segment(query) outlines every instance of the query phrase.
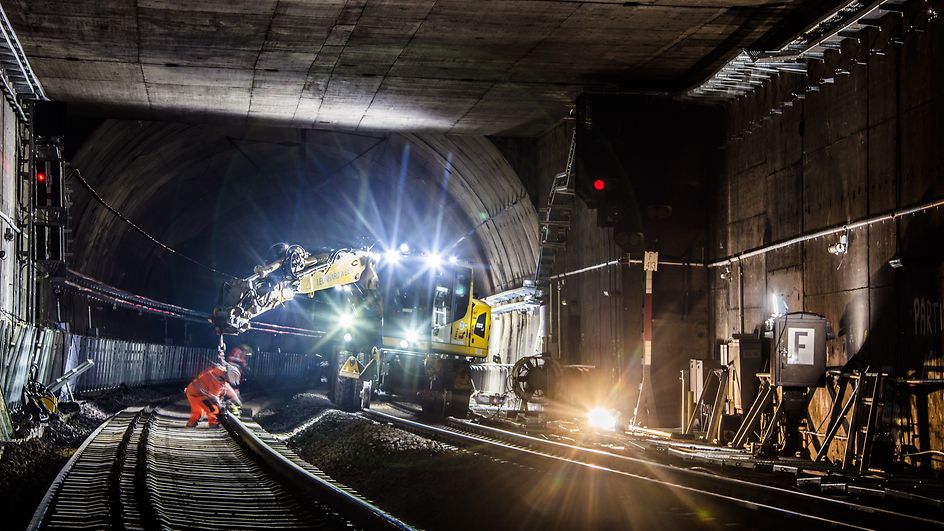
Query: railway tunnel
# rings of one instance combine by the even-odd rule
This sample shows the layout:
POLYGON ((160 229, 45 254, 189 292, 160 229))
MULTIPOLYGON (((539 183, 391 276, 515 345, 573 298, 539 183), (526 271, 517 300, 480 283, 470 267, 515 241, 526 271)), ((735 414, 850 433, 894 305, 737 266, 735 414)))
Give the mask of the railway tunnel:
MULTIPOLYGON (((0 259, 0 484, 18 527, 251 528, 263 521, 285 527, 556 528, 942 525, 941 443, 942 261, 940 245, 942 103, 940 2, 926 0, 741 2, 420 1, 264 2, 1 2, 2 248, 0 259), (202 522, 176 484, 193 480, 192 469, 221 467, 259 490, 202 522), (223 429, 188 425, 187 383, 214 366, 243 404, 208 397, 223 429), (89 482, 82 473, 106 466, 108 476, 89 482)), ((201 498, 229 488, 199 482, 201 498)))

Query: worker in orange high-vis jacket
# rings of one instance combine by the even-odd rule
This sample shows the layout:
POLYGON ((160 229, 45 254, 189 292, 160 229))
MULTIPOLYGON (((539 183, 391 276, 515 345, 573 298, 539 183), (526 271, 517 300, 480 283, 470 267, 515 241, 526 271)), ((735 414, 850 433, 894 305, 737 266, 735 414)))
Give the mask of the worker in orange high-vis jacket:
MULTIPOLYGON (((229 365, 235 365, 241 371, 241 380, 243 380, 247 377, 249 361, 249 358, 252 354, 252 348, 248 345, 244 344, 242 345, 233 347, 226 356, 225 363, 229 365)), ((238 389, 240 382, 237 382, 232 385, 238 389)))
POLYGON ((191 415, 187 424, 188 427, 195 427, 202 416, 206 415, 210 427, 217 426, 217 415, 221 412, 223 399, 227 399, 238 405, 242 405, 239 396, 231 384, 238 384, 240 377, 240 372, 237 367, 227 364, 215 364, 202 372, 187 386, 185 391, 191 410, 191 415))
POLYGON ((231 364, 237 365, 244 373, 247 367, 248 369, 248 359, 252 354, 252 347, 246 344, 233 347, 228 353, 226 361, 231 364))

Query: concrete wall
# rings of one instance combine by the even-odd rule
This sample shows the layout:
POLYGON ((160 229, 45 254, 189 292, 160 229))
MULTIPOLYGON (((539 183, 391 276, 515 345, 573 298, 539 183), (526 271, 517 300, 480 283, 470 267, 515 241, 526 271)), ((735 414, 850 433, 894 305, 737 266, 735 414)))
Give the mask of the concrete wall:
MULTIPOLYGON (((613 382, 614 407, 631 408, 628 393, 621 391, 634 388, 628 381, 629 367, 634 355, 637 367, 641 349, 638 344, 641 337, 638 331, 634 337, 636 345, 627 345, 627 314, 623 308, 623 275, 620 267, 610 267, 568 278, 565 282, 552 282, 550 288, 553 292, 547 299, 555 301, 547 311, 549 340, 544 347, 563 363, 594 365, 613 382)), ((529 196, 539 211, 546 206, 547 198, 554 175, 565 170, 574 124, 567 120, 534 138, 508 137, 493 139, 521 179, 529 196)), ((574 207, 570 236, 565 250, 559 251, 554 273, 563 273, 619 258, 622 252, 613 241, 613 229, 597 227, 597 213, 577 198, 574 207)), ((525 336, 520 340, 519 357, 539 352, 537 334, 538 315, 522 322, 525 336)), ((635 329, 641 330, 638 310, 635 329)), ((601 395, 610 394, 605 389, 601 395)))
MULTIPOLYGON (((595 365, 599 383, 585 386, 577 400, 592 402, 606 401, 629 414, 636 404, 642 361, 645 275, 640 264, 610 266, 572 276, 550 285, 549 331, 552 337, 548 349, 565 364, 595 365)), ((661 111, 681 112, 668 100, 631 99, 627 107, 633 112, 625 119, 627 133, 609 140, 617 152, 626 155, 622 162, 631 187, 634 212, 644 226, 647 249, 660 250, 663 259, 702 261, 707 237, 706 173, 715 167, 705 161, 714 155, 684 139, 697 133, 689 132, 679 135, 672 119, 659 121, 656 117, 661 111), (665 205, 672 214, 653 215, 653 211, 666 212, 665 205)), ((707 276, 704 268, 665 268, 660 269, 654 278, 653 363, 654 416, 646 423, 665 426, 678 425, 678 371, 687 366, 689 358, 707 357, 709 353, 708 329, 707 276)), ((527 191, 539 209, 543 207, 554 175, 564 170, 574 124, 567 120, 534 139, 493 139, 522 180, 527 191)), ((553 272, 560 274, 623 258, 627 250, 618 245, 612 229, 598 226, 598 213, 577 197, 566 250, 560 252, 553 272)), ((642 245, 629 256, 641 260, 642 245)), ((700 113, 694 121, 706 122, 700 113)), ((700 130, 689 123, 689 131, 700 130)))
MULTIPOLYGON (((727 256, 775 242, 944 197, 944 71, 939 62, 944 53, 944 34, 940 19, 928 22, 924 2, 913 2, 905 16, 890 15, 858 40, 847 38, 841 50, 830 51, 823 62, 811 61, 808 75, 784 75, 727 108, 723 174, 718 182, 712 228, 716 257, 727 256), (804 91, 806 85, 819 88, 777 115, 768 110, 804 91)), ((719 342, 741 331, 749 332, 769 314, 769 294, 785 297, 792 312, 801 310, 823 314, 831 320, 838 336, 828 344, 828 365, 843 366, 854 354, 873 367, 916 378, 942 378, 942 302, 944 298, 944 262, 941 247, 944 213, 939 209, 849 232, 850 251, 842 257, 826 252, 838 237, 818 239, 745 260, 724 281, 715 269, 711 274, 712 337, 719 342), (899 255, 906 267, 893 270, 887 262, 899 255)), ((927 401, 904 392, 887 400, 886 420, 901 443, 940 449, 944 443, 944 405, 940 392, 930 394, 927 401), (907 424, 929 405, 931 426, 922 438, 907 424)), ((809 407, 818 432, 830 406, 826 390, 819 390, 809 407)))
MULTIPOLYGON (((17 219, 16 206, 17 202, 16 169, 17 158, 16 145, 17 118, 15 113, 4 98, 0 104, 0 211, 9 219, 17 219)), ((6 221, 0 220, 0 249, 6 253, 0 261, 0 314, 14 313, 15 301, 14 294, 18 277, 18 270, 15 256, 16 246, 16 240, 8 240, 3 236, 10 227, 6 221)))

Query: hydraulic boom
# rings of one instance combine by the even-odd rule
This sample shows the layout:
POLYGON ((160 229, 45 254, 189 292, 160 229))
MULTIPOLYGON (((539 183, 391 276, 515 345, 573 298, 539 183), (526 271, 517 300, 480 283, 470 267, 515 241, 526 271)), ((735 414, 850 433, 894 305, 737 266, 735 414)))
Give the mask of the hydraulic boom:
POLYGON ((261 314, 277 307, 298 295, 314 296, 316 292, 338 286, 353 285, 362 297, 369 298, 377 290, 378 279, 370 252, 366 250, 339 249, 316 255, 311 254, 299 245, 283 246, 280 257, 270 263, 256 267, 253 275, 222 284, 219 305, 214 310, 210 320, 216 327, 219 334, 235 335, 248 331, 251 327, 250 321, 261 314))

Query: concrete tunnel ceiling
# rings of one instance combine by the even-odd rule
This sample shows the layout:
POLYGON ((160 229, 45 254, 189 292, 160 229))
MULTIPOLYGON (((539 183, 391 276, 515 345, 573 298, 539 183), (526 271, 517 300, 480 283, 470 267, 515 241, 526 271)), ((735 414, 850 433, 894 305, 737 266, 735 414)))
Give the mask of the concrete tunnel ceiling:
MULTIPOLYGON (((409 241, 419 250, 437 247, 478 264, 479 295, 518 285, 534 273, 538 218, 520 180, 492 143, 483 137, 459 137, 436 134, 358 134, 290 129, 107 120, 93 133, 74 157, 74 164, 103 198, 142 228, 174 248, 216 268, 245 277, 252 267, 269 259, 269 245, 282 241, 313 246, 335 247, 371 244, 374 239, 388 242, 409 241)), ((78 183, 74 183, 74 269, 109 283, 150 296, 208 309, 222 279, 156 246, 94 201, 78 183)))
POLYGON ((842 3, 836 0, 712 0, 678 1, 476 0, 332 0, 219 0, 184 2, 160 0, 5 0, 1 1, 50 99, 67 102, 90 113, 114 117, 188 121, 235 120, 305 128, 396 131, 432 131, 471 134, 536 134, 566 115, 576 95, 585 89, 679 91, 702 81, 742 48, 774 49, 819 16, 842 3))

